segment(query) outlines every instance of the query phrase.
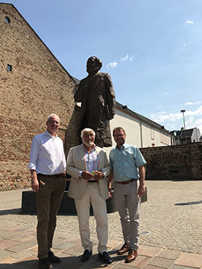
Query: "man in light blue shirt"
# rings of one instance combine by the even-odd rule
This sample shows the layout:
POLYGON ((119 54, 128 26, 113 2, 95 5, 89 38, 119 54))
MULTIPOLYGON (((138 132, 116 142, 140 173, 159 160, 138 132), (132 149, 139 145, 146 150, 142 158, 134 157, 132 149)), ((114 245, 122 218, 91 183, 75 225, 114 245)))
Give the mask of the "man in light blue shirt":
POLYGON ((138 148, 125 144, 126 135, 125 131, 122 127, 118 127, 113 130, 113 136, 115 141, 117 145, 116 148, 112 149, 109 156, 110 158, 111 171, 111 175, 109 181, 109 191, 111 188, 111 182, 113 177, 114 183, 114 200, 116 208, 119 212, 124 240, 124 245, 117 252, 118 256, 128 252, 128 256, 126 257, 125 262, 127 263, 131 262, 136 259, 137 255, 139 232, 139 213, 140 197, 144 194, 145 188, 145 166, 146 162, 144 158, 138 148))

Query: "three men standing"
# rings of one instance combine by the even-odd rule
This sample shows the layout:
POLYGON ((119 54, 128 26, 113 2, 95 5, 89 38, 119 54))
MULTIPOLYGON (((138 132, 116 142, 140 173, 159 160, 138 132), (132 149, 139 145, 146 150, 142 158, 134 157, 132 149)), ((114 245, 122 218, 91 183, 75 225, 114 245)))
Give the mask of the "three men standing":
POLYGON ((108 225, 106 205, 106 200, 109 196, 106 176, 109 176, 110 169, 106 153, 103 149, 98 147, 94 144, 95 138, 95 131, 89 128, 84 128, 81 133, 82 144, 74 147, 70 149, 67 159, 67 172, 72 176, 69 189, 68 195, 74 199, 78 217, 81 240, 84 251, 80 261, 84 262, 88 260, 92 254, 92 243, 90 239, 89 218, 90 203, 92 205, 94 214, 96 221, 96 226, 98 241, 99 241, 98 248, 99 257, 103 262, 108 264, 113 262, 107 252, 108 230, 108 225))
POLYGON ((140 197, 144 194, 145 188, 145 170, 144 166, 146 162, 138 148, 125 144, 126 136, 125 130, 121 127, 118 127, 113 130, 113 136, 115 141, 117 145, 110 153, 111 175, 110 174, 109 190, 111 187, 111 181, 113 177, 114 183, 114 200, 116 208, 119 213, 121 222, 124 241, 124 245, 117 252, 118 256, 128 252, 125 262, 127 263, 131 262, 136 259, 137 255, 138 244, 139 234, 139 217, 140 197))
MULTIPOLYGON (((108 159, 105 151, 95 145, 95 134, 94 130, 87 128, 83 129, 81 133, 82 144, 74 147, 70 149, 67 159, 67 172, 72 176, 69 189, 68 195, 74 199, 78 217, 80 234, 82 244, 84 251, 80 261, 86 262, 92 255, 92 243, 90 239, 89 218, 90 205, 92 205, 96 223, 97 236, 99 241, 98 248, 99 257, 105 263, 109 264, 113 261, 107 252, 108 230, 108 225, 106 204, 106 200, 109 196, 112 178, 114 179, 114 199, 115 205, 119 212, 121 222, 124 241, 124 245, 116 253, 120 255, 129 252, 124 262, 128 263, 136 259, 137 255, 139 232, 139 215, 140 197, 144 194, 145 188, 145 170, 144 166, 146 162, 138 148, 131 146, 125 144, 126 135, 125 131, 122 127, 118 127, 113 130, 113 136, 117 146, 111 150, 110 155, 111 175, 108 159), (106 178, 110 173, 109 184, 106 178)), ((32 188, 36 193, 37 219, 38 217, 37 233, 39 269, 48 269, 52 268, 51 263, 56 263, 61 261, 51 250, 54 233, 56 225, 56 215, 59 209, 64 192, 65 186, 65 177, 66 163, 62 140, 57 136, 60 120, 56 114, 50 114, 46 123, 47 127, 46 132, 33 137, 29 166, 32 178, 32 188)))
POLYGON ((60 258, 56 257, 51 250, 54 233, 56 225, 56 215, 59 209, 64 192, 65 186, 65 182, 66 162, 63 147, 63 141, 56 135, 59 127, 60 121, 59 117, 55 114, 49 115, 46 123, 47 129, 44 133, 37 135, 33 138, 30 157, 29 167, 32 179, 32 188, 35 193, 36 191, 36 202, 38 223, 37 228, 38 255, 39 261, 39 269, 48 269, 52 268, 51 263, 56 263, 60 262, 60 258))

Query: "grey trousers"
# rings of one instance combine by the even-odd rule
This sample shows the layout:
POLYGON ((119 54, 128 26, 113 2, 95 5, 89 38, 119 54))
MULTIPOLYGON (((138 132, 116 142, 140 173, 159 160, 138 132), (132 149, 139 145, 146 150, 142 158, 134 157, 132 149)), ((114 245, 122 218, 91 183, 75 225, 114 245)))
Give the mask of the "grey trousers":
POLYGON ((137 194, 138 183, 137 181, 133 181, 127 184, 114 183, 114 202, 115 206, 119 213, 121 222, 124 241, 128 244, 129 248, 133 250, 137 250, 138 249, 139 227, 139 217, 140 203, 140 199, 137 194))
POLYGON ((56 225, 56 216, 59 209, 64 194, 65 184, 65 178, 63 177, 52 176, 50 177, 42 176, 38 176, 38 178, 40 185, 39 191, 36 194, 37 220, 38 218, 37 231, 38 253, 38 259, 46 258, 48 256, 48 252, 52 246, 53 237, 56 225))

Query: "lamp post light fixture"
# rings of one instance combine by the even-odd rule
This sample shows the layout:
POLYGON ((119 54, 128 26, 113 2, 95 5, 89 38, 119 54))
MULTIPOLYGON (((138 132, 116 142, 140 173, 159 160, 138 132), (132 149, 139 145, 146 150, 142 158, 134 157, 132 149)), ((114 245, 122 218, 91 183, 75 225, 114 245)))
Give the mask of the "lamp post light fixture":
POLYGON ((187 110, 183 109, 180 111, 183 115, 183 123, 184 127, 183 127, 185 130, 185 118, 184 114, 186 111, 187 110))

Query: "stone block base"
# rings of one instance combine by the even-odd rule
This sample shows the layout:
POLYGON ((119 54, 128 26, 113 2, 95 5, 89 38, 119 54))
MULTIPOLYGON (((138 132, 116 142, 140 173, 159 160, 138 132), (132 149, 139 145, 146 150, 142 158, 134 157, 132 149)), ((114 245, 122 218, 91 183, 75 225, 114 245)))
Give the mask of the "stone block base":
MULTIPOLYGON (((21 207, 22 213, 27 214, 36 214, 36 206, 35 199, 36 193, 32 191, 23 191, 22 194, 22 205, 21 207)), ((65 215, 76 215, 76 211, 74 203, 74 200, 68 197, 67 193, 69 192, 67 191, 65 191, 58 214, 65 215)), ((111 213, 115 212, 112 199, 110 198, 106 200, 107 206, 107 213, 111 213)), ((93 210, 91 206, 90 211, 90 215, 93 215, 93 210)))

